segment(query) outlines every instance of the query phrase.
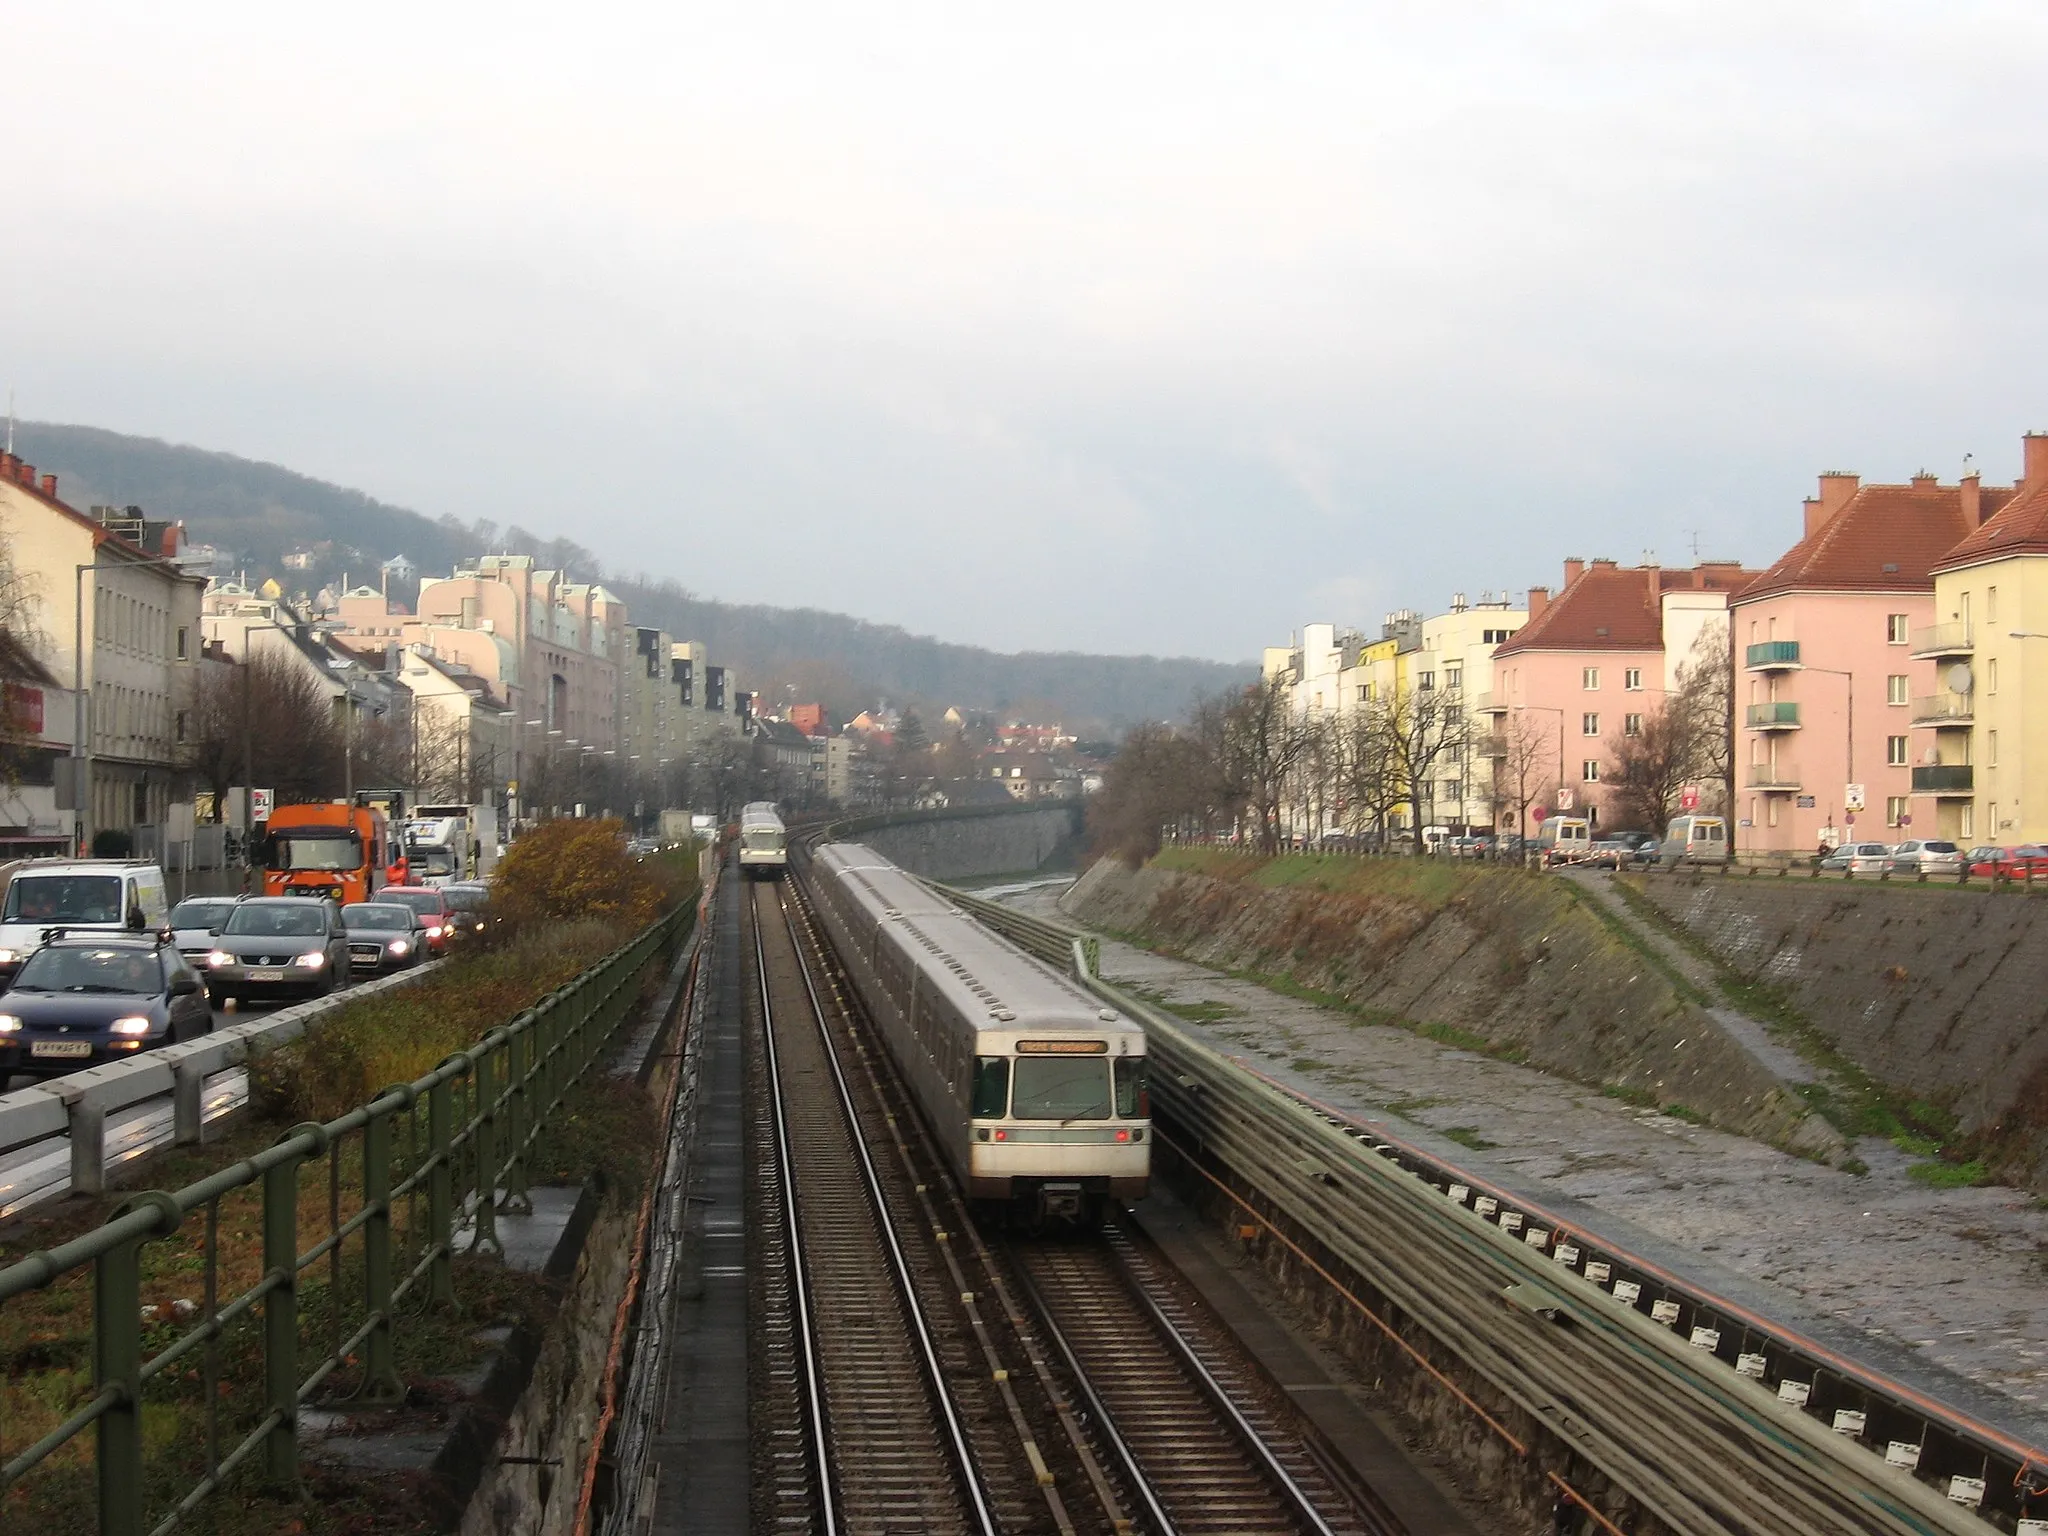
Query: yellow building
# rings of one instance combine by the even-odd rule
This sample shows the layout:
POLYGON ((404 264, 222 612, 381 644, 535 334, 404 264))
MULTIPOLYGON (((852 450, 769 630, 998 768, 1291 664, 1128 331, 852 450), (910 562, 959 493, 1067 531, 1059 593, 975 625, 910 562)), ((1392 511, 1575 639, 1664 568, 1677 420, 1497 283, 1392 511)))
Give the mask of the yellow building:
POLYGON ((1955 701, 1939 720, 1915 725, 1912 780, 1915 834, 1945 837, 1963 843, 2008 845, 2048 841, 2048 433, 2024 438, 2024 472, 2015 495, 1935 564, 1935 623, 1912 634, 1911 655, 1934 664, 1943 697, 1955 701))

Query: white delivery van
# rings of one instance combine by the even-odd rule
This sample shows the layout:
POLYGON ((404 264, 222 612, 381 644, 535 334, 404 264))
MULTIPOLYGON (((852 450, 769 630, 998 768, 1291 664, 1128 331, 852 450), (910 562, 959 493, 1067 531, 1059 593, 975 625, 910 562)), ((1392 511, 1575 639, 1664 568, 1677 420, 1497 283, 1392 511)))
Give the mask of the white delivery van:
POLYGON ((1588 856, 1591 840, 1591 824, 1588 819, 1575 817, 1550 817, 1543 822, 1537 838, 1537 845, 1545 866, 1582 863, 1588 856))
POLYGON ((1670 822, 1659 852, 1659 862, 1669 869, 1681 864, 1726 865, 1731 857, 1726 819, 1718 816, 1681 815, 1670 822))
POLYGON ((70 931, 138 931, 163 926, 169 912, 162 869, 148 861, 43 859, 26 861, 16 869, 0 904, 0 977, 11 978, 27 955, 40 947, 44 932, 57 927, 70 931))

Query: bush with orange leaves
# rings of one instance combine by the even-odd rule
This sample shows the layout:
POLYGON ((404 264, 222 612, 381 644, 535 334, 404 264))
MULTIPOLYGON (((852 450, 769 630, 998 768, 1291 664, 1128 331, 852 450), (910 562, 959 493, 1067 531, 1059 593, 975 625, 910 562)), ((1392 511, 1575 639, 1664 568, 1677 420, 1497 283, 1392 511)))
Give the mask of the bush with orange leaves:
POLYGON ((596 920, 615 926, 622 941, 661 916, 670 904, 669 895, 651 871, 627 851, 625 830, 621 821, 565 818, 544 823, 519 836, 500 863, 492 880, 490 911, 499 924, 512 932, 546 922, 596 920))

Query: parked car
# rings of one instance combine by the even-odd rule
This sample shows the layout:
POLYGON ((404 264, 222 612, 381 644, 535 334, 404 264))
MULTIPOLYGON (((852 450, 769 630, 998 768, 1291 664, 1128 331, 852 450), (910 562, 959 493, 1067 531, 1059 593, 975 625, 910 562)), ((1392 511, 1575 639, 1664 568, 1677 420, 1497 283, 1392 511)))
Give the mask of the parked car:
POLYGON ((1618 838, 1603 838, 1592 841, 1582 862, 1584 867, 1614 870, 1619 870, 1627 864, 1634 851, 1632 845, 1618 838))
POLYGON ((425 936, 432 955, 443 956, 456 937, 456 916, 448 893, 453 887, 398 886, 393 884, 374 893, 379 904, 402 904, 422 919, 425 936))
POLYGON ((453 922, 456 932, 472 937, 484 933, 488 922, 489 886, 476 882, 451 883, 442 890, 453 913, 453 922))
POLYGON ((1851 875, 1876 874, 1882 873, 1891 854, 1891 846, 1878 842, 1844 843, 1820 863, 1821 870, 1851 875))
POLYGON ((1990 878, 1994 873, 1997 862, 2015 850, 1997 845, 1980 845, 1967 850, 1964 856, 1965 865, 1972 877, 1990 878))
POLYGON ((214 935, 225 922, 240 898, 236 897, 193 897, 180 902, 170 912, 167 923, 173 934, 173 941, 187 963, 196 969, 203 969, 206 957, 215 946, 214 935))
POLYGON ((1962 852, 1956 843, 1943 840, 1908 839, 1893 847, 1886 865, 1887 873, 1935 876, 1960 876, 1964 869, 1962 852))
POLYGON ((1454 859, 1479 859, 1490 853, 1490 840, 1474 835, 1461 835, 1449 838, 1442 843, 1441 851, 1447 856, 1454 859))
POLYGON ((403 903, 376 902, 347 904, 340 910, 353 973, 360 975, 386 974, 416 966, 429 952, 425 920, 403 903))
POLYGON ((55 934, 23 963, 7 992, 0 996, 0 1085, 12 1073, 45 1076, 120 1060, 156 1046, 198 1037, 211 1030, 212 1017, 203 983, 172 944, 153 934, 55 934))
POLYGON ((253 897, 238 903, 224 924, 207 959, 206 988, 215 1000, 245 1000, 253 996, 322 995, 350 982, 351 968, 347 937, 337 905, 323 897, 253 897))
POLYGON ((1981 865, 1973 860, 1970 873, 1987 875, 2010 880, 2048 880, 2048 845, 2021 845, 1990 850, 1996 857, 1981 865))

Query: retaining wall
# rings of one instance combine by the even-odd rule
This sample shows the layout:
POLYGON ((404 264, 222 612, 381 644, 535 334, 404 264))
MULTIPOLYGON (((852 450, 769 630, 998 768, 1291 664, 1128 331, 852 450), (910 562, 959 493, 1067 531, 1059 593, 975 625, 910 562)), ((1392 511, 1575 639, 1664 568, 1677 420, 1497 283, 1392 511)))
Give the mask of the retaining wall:
POLYGON ((953 880, 1036 871, 1073 851, 1082 813, 1075 802, 1055 802, 1022 811, 999 807, 984 816, 964 812, 926 819, 896 821, 854 835, 898 865, 928 879, 953 880))
POLYGON ((1777 986, 1812 1025, 1873 1077, 1952 1110, 1968 1133, 2016 1132, 2035 1141, 2048 1125, 2048 894, 1857 882, 1652 875, 1630 878, 1635 886, 1740 975, 1777 986))

